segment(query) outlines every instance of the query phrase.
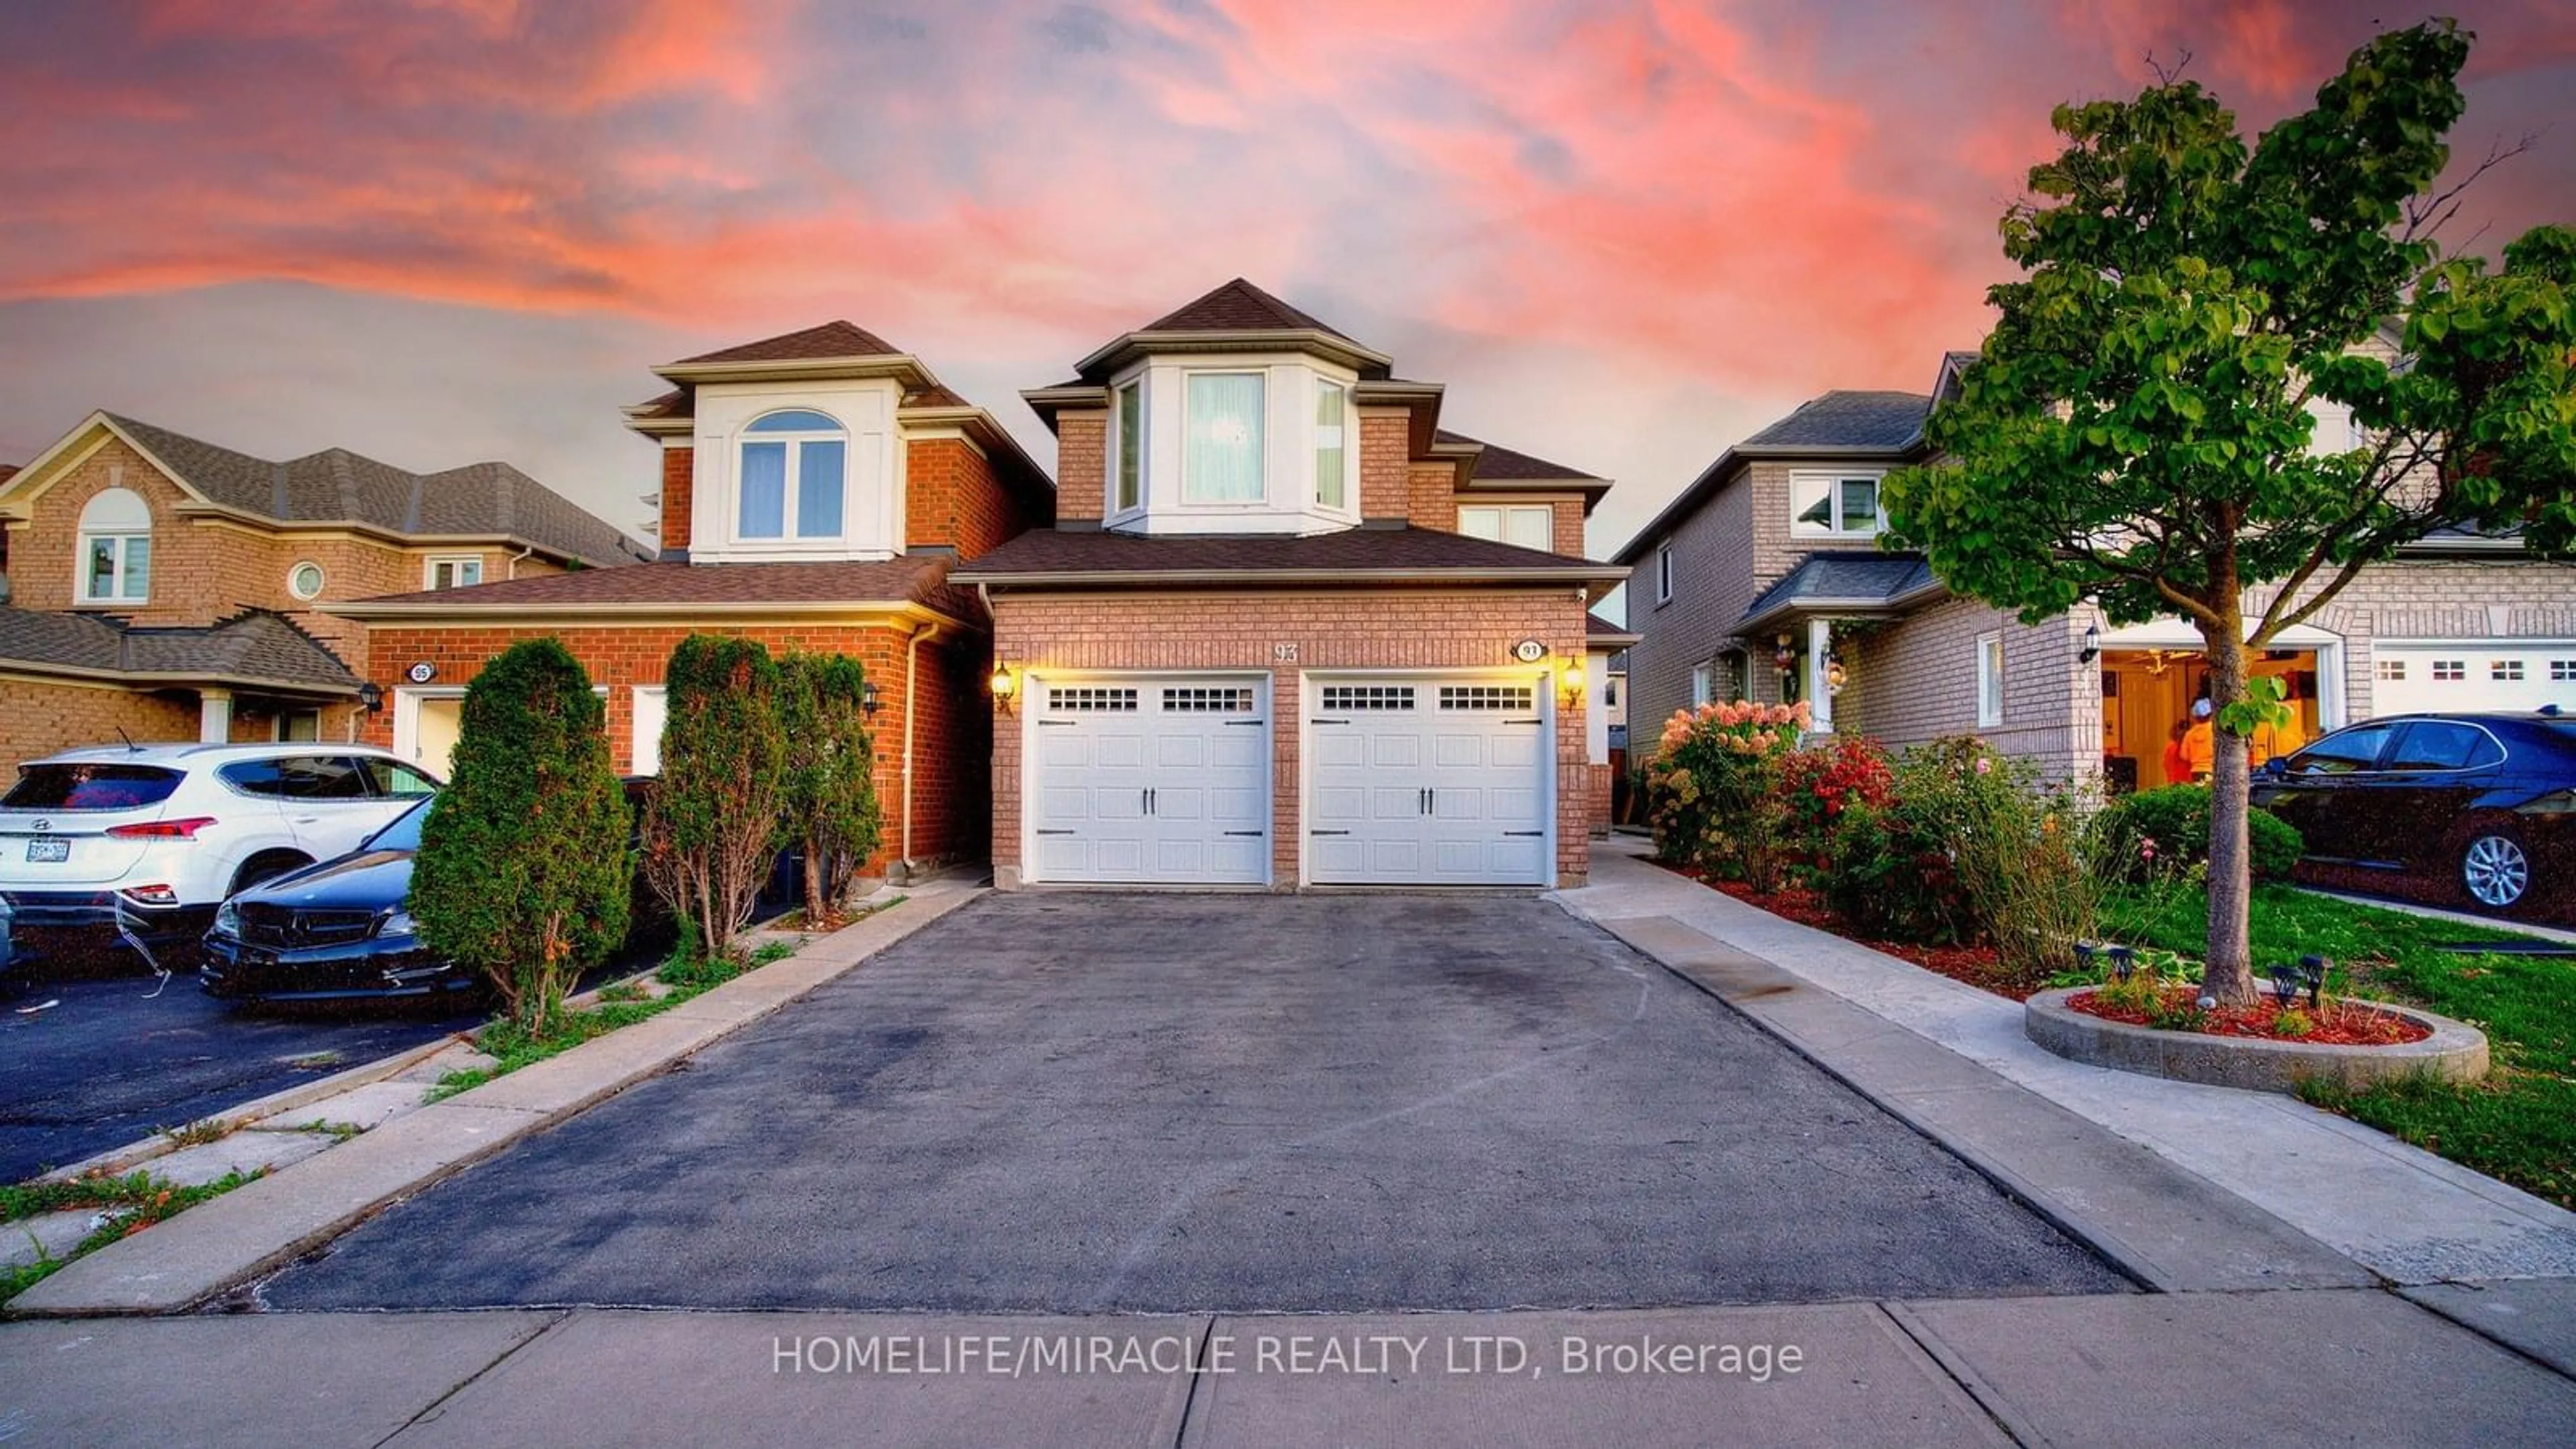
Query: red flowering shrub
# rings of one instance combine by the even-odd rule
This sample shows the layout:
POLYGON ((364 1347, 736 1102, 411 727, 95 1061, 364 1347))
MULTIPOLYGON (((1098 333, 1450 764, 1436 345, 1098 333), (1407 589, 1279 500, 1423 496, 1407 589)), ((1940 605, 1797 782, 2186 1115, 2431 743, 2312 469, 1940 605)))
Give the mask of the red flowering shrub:
POLYGON ((1810 868, 1824 868, 1830 859, 1835 828, 1845 812, 1858 805, 1881 810, 1895 802, 1897 782, 1886 751, 1867 738, 1846 736, 1790 754, 1781 763, 1775 782, 1787 820, 1788 848, 1810 868))

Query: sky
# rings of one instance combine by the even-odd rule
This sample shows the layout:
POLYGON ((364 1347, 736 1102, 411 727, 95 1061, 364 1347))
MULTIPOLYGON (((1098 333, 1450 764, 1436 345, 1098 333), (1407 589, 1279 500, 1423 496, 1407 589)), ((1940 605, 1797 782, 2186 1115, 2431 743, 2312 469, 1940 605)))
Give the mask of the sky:
MULTIPOLYGON (((501 457, 613 521, 641 530, 657 460, 617 411, 660 390, 652 364, 842 317, 913 353, 1051 464, 1052 440, 1019 398, 1110 338, 1240 274, 1393 357, 1399 375, 1447 383, 1447 426, 1618 480, 1589 526, 1595 555, 1614 550, 1725 447, 1827 388, 1930 389, 1943 350, 1977 345, 2003 263, 1995 223, 2051 146, 2054 104, 2135 94, 2159 60, 2212 88, 2252 131, 2302 107, 2355 46, 2419 13, 2328 1, 1635 0, 1162 0, 1122 5, 826 0, 11 0, 0 20, 0 462, 23 462, 100 407, 270 458, 339 445, 417 470, 501 457)), ((2533 223, 2576 219, 2576 3, 2462 0, 2450 9, 2477 33, 2454 168, 2531 135, 2532 147, 2482 179, 2447 239, 2489 251, 2533 223)))

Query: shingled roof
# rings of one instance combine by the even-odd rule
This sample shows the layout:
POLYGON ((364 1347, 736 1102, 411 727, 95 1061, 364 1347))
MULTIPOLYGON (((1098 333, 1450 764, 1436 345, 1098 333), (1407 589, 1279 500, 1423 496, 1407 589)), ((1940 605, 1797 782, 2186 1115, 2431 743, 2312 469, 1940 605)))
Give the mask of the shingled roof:
POLYGON ((1839 450, 1901 450, 1919 442, 1932 400, 1926 395, 1895 391, 1833 390, 1813 399, 1787 416, 1747 438, 1739 448, 1813 448, 1839 450))
POLYGON ((665 606, 677 609, 848 604, 919 603, 961 619, 973 619, 972 595, 943 584, 953 559, 920 553, 888 560, 701 564, 658 562, 618 570, 570 572, 497 581, 471 587, 385 595, 325 607, 327 612, 352 617, 505 611, 541 618, 547 611, 597 609, 630 611, 665 606))
POLYGON ((506 463, 484 462, 427 474, 413 473, 338 447, 280 463, 237 452, 122 415, 103 414, 112 425, 195 490, 224 508, 290 523, 345 523, 406 535, 493 535, 519 539, 601 569, 650 558, 652 550, 506 463))
POLYGON ((1432 529, 1371 527, 1300 536, 1268 534, 1138 535, 1101 530, 1033 530, 957 568, 951 578, 960 584, 1013 583, 1290 579, 1311 582, 1405 578, 1616 580, 1627 572, 1557 554, 1432 529))
POLYGON ((353 693, 360 681, 329 648, 274 611, 250 610, 204 627, 131 627, 113 618, 95 615, 0 608, 0 661, 41 672, 53 669, 95 676, 127 676, 139 682, 266 686, 325 693, 353 693))
POLYGON ((1754 599, 1735 628, 1739 634, 1778 614, 1818 609, 1871 613, 1892 611, 1900 602, 1938 586, 1929 565, 1919 554, 1828 551, 1812 554, 1754 599))
POLYGON ((1138 330, 1146 332, 1211 332, 1289 330, 1314 330, 1353 342, 1348 335, 1238 276, 1138 330))
POLYGON ((1474 480, 1606 482, 1596 475, 1446 429, 1438 429, 1434 435, 1438 442, 1482 447, 1472 474, 1474 480))
POLYGON ((743 362, 800 361, 854 357, 903 355, 900 350, 846 320, 835 320, 811 327, 678 360, 673 366, 743 362))

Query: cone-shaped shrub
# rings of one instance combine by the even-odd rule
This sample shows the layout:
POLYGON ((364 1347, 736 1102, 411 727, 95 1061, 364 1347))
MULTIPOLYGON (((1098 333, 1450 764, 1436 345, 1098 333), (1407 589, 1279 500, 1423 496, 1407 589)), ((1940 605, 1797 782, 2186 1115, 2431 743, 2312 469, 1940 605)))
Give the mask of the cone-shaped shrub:
POLYGON ((583 669, 557 639, 517 643, 491 662, 467 688, 449 784, 429 807, 408 898, 425 946, 489 978, 515 1023, 531 1031, 549 1022, 582 969, 603 959, 625 936, 633 859, 629 849, 630 817, 604 732, 604 709, 583 669))
POLYGON ((677 916, 695 926, 701 948, 710 956, 723 951, 750 917, 780 838, 785 764, 778 708, 780 676, 777 664, 759 642, 732 638, 692 634, 676 648, 665 671, 666 713, 659 782, 646 804, 643 865, 649 880, 677 916))
POLYGON ((792 653, 779 660, 781 677, 779 704, 784 753, 785 820, 803 845, 805 906, 809 925, 819 924, 842 905, 855 875, 875 849, 881 836, 881 810, 873 779, 873 743, 866 725, 864 670, 857 660, 845 655, 792 653))

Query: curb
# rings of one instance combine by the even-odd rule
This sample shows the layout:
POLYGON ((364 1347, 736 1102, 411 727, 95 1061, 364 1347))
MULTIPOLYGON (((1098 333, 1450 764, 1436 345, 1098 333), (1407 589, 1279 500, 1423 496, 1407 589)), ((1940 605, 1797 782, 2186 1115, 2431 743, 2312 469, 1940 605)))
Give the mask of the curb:
MULTIPOLYGON (((223 1124, 226 1137, 245 1128, 249 1123, 392 1077, 469 1037, 464 1033, 451 1033, 393 1054, 281 1090, 197 1120, 223 1124)), ((67 1181, 103 1169, 121 1175, 179 1149, 167 1136, 159 1135, 134 1141, 38 1176, 37 1182, 67 1181)))
POLYGON ((68 1265, 0 1308, 0 1319, 182 1314, 296 1260, 383 1209, 483 1160, 527 1135, 549 1128, 786 1006, 986 893, 986 887, 914 893, 901 905, 811 942, 806 951, 729 981, 673 1009, 420 1110, 213 1200, 68 1265), (852 937, 844 960, 832 943, 852 937))

